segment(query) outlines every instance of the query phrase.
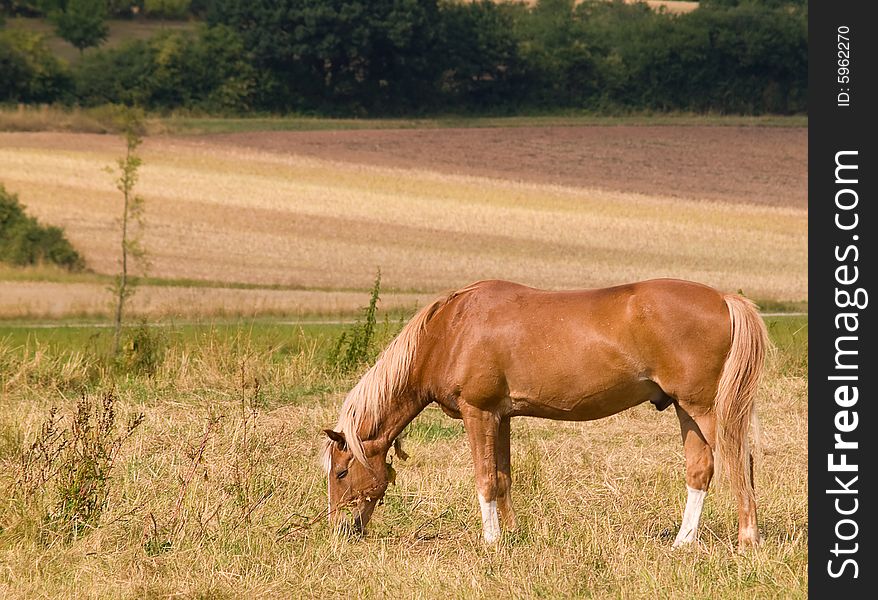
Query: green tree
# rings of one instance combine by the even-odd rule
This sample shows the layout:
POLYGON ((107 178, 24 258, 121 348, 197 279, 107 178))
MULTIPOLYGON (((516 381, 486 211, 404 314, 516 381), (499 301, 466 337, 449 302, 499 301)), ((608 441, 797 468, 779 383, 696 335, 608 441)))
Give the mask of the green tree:
POLYGON ((209 24, 225 24, 240 34, 256 68, 263 74, 259 87, 262 106, 273 109, 301 108, 353 112, 387 113, 422 108, 433 103, 441 66, 436 54, 439 11, 436 0, 215 0, 208 14, 209 24))
POLYGON ((791 7, 800 8, 806 8, 809 0, 699 0, 699 8, 732 8, 742 6, 748 6, 763 9, 771 9, 791 7))
POLYGON ((226 26, 200 27, 194 32, 164 31, 147 40, 131 40, 114 49, 92 52, 75 66, 78 102, 89 106, 109 103, 144 106, 149 108, 170 109, 181 107, 193 108, 214 113, 234 113, 248 110, 256 83, 257 74, 247 59, 240 36, 226 26))
POLYGON ((584 22, 576 8, 574 0, 539 0, 525 17, 518 20, 516 35, 520 44, 520 54, 527 65, 528 85, 524 91, 529 104, 541 107, 562 106, 586 106, 598 96, 601 86, 593 42, 586 34, 584 22))
POLYGON ((69 74, 63 65, 46 46, 42 35, 20 29, 0 30, 0 102, 54 102, 62 99, 69 89, 71 83, 69 74))
POLYGON ((54 12, 52 18, 55 24, 57 34, 78 49, 81 55, 85 48, 99 46, 108 38, 109 28, 106 21, 107 15, 107 6, 105 0, 69 0, 62 10, 54 12))
POLYGON ((129 275, 129 260, 145 260, 145 253, 139 237, 134 231, 134 225, 142 225, 144 202, 143 198, 135 194, 134 190, 142 160, 136 153, 141 143, 142 116, 139 110, 128 109, 121 116, 124 128, 126 144, 126 155, 117 160, 118 176, 116 186, 123 196, 123 208, 121 222, 121 250, 120 271, 112 288, 115 301, 113 354, 115 358, 119 356, 124 306, 134 291, 134 284, 129 275))
POLYGON ((442 6, 441 17, 439 61, 442 67, 441 91, 446 102, 459 103, 476 109, 492 109, 514 100, 516 87, 520 85, 523 65, 517 38, 509 33, 513 30, 516 15, 520 16, 522 9, 516 5, 498 3, 488 0, 469 3, 450 3, 442 6))

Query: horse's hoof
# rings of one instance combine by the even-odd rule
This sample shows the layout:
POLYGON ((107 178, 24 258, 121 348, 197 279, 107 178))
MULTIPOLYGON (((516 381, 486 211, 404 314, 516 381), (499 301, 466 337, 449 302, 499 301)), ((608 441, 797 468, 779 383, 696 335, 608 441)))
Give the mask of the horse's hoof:
POLYGON ((763 538, 760 536, 756 538, 745 538, 739 539, 738 546, 738 554, 744 554, 753 549, 758 548, 763 545, 763 538))
POLYGON ((344 522, 337 527, 337 530, 340 534, 350 538, 360 538, 364 537, 365 532, 361 525, 357 522, 344 522))
POLYGON ((688 551, 700 551, 705 549, 699 540, 691 540, 689 541, 675 541, 672 546, 672 550, 677 551, 683 552, 688 551))

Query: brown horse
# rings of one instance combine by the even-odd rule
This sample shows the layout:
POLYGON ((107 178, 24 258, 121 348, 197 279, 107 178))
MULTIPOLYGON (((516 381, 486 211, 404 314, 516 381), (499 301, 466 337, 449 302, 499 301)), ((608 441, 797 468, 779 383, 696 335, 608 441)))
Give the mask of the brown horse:
POLYGON ((511 499, 510 419, 519 415, 580 422, 606 417, 649 400, 659 411, 673 405, 680 421, 686 464, 687 504, 674 547, 695 541, 703 502, 714 471, 714 454, 724 464, 739 507, 739 548, 760 542, 748 435, 768 340, 764 324, 751 301, 692 282, 663 279, 599 289, 572 291, 544 291, 505 281, 482 281, 444 296, 418 312, 346 397, 336 429, 328 431, 323 457, 328 479, 330 521, 335 522, 341 507, 352 507, 355 528, 362 531, 386 490, 390 471, 385 458, 404 428, 432 401, 451 417, 463 419, 472 452, 485 541, 491 545, 500 535, 498 511, 508 529, 516 525, 511 499))

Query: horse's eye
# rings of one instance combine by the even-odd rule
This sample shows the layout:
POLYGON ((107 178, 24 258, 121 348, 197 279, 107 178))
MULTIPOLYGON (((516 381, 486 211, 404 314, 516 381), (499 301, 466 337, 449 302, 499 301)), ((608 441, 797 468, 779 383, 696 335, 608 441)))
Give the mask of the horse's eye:
POLYGON ((336 477, 338 478, 336 479, 343 479, 348 473, 348 469, 345 469, 337 473, 336 477))

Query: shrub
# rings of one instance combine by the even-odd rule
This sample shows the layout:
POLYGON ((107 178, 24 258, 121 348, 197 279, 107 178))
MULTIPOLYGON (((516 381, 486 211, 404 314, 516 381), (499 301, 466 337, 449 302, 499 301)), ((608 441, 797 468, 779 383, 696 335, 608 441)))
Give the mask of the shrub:
POLYGON ((191 0, 143 0, 143 9, 145 14, 150 17, 173 19, 181 19, 190 13, 191 0))
POLYGON ((0 102, 44 103, 62 100, 67 96, 72 86, 66 67, 51 52, 46 46, 42 35, 22 30, 12 29, 0 31, 0 102))
POLYGON ((75 87, 75 94, 80 103, 87 105, 115 104, 136 105, 145 105, 149 97, 149 80, 152 67, 152 55, 147 40, 132 40, 115 49, 98 51, 84 57, 77 65, 74 71, 75 87))
POLYGON ((147 40, 133 40, 115 49, 96 52, 84 58, 76 69, 76 93, 81 102, 87 105, 115 103, 165 109, 182 107, 200 109, 212 112, 241 111, 248 109, 256 77, 254 71, 247 61, 240 38, 231 30, 225 27, 202 28, 195 32, 165 31, 147 40))
POLYGON ((381 273, 379 269, 370 294, 369 305, 363 309, 363 321, 359 320, 348 329, 341 334, 330 354, 329 359, 330 364, 342 373, 347 373, 373 360, 378 352, 375 346, 376 319, 377 305, 379 298, 381 273))
POLYGON ((518 19, 516 35, 520 41, 520 55, 526 66, 527 80, 523 92, 529 105, 540 107, 566 106, 583 107, 593 104, 603 86, 599 79, 600 73, 598 58, 594 48, 599 42, 599 37, 590 35, 586 27, 587 21, 577 14, 574 0, 541 0, 529 13, 518 19))
POLYGON ((255 66, 264 77, 259 90, 261 107, 273 110, 303 109, 360 114, 367 112, 393 113, 402 110, 421 110, 435 101, 435 85, 440 74, 436 40, 439 6, 435 0, 242 0, 215 0, 208 11, 208 23, 228 25, 240 34, 255 66))
MULTIPOLYGON (((574 109, 719 111, 749 114, 804 112, 807 108, 807 3, 803 0, 705 0, 692 12, 680 14, 651 10, 646 4, 615 0, 541 0, 529 3, 482 0, 467 3, 431 0, 221 0, 206 1, 160 0, 138 4, 152 14, 203 14, 210 25, 194 32, 164 31, 148 40, 132 40, 118 48, 86 55, 75 68, 75 100, 86 105, 117 103, 161 110, 185 108, 214 113, 241 113, 253 109, 273 111, 313 111, 326 115, 375 115, 467 110, 499 112, 570 108, 574 109)), ((32 33, 8 32, 0 35, 0 100, 32 102, 68 99, 71 86, 65 71, 32 33)), ((119 12, 115 1, 109 11, 119 12)))
POLYGON ((118 365, 125 373, 153 376, 163 361, 167 347, 166 335, 159 329, 150 326, 143 320, 138 326, 127 332, 121 347, 121 353, 118 358, 118 365))
POLYGON ((605 74, 605 97, 612 103, 634 108, 731 112, 748 114, 797 112, 806 110, 807 72, 807 20, 805 11, 773 9, 747 4, 737 7, 704 7, 683 15, 662 14, 627 6, 587 4, 578 7, 576 12, 585 23, 585 34, 601 55, 601 68, 605 74))
POLYGON ((26 214, 16 195, 9 193, 0 184, 0 260, 17 266, 32 265, 40 263, 52 263, 72 271, 81 271, 85 265, 84 260, 65 237, 61 228, 40 225, 37 220, 26 214))

